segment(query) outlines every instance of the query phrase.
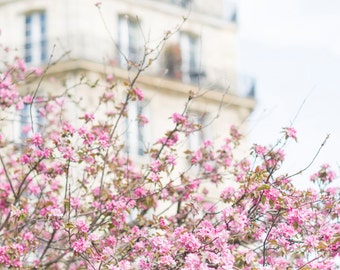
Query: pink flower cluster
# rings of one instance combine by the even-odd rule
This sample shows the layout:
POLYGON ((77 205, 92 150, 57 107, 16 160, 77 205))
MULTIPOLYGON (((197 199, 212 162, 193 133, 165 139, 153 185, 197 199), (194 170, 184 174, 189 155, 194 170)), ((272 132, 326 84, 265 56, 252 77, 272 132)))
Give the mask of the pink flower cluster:
MULTIPOLYGON (((42 126, 24 141, 14 142, 6 132, 8 123, 0 116, 2 131, 0 135, 0 268, 24 269, 191 269, 335 269, 334 259, 340 255, 339 189, 336 185, 336 175, 329 165, 323 165, 310 179, 314 188, 298 189, 293 184, 296 179, 304 180, 304 174, 292 174, 284 170, 283 164, 286 158, 284 150, 287 140, 296 138, 296 131, 290 127, 284 128, 284 137, 274 146, 254 145, 249 156, 239 149, 243 137, 236 127, 231 127, 228 137, 220 143, 204 139, 195 150, 187 147, 191 134, 204 128, 188 112, 172 114, 172 127, 164 131, 156 143, 150 143, 143 156, 134 157, 126 150, 125 139, 133 134, 125 134, 127 103, 143 101, 144 92, 132 83, 126 83, 125 99, 121 99, 113 77, 109 77, 96 86, 100 96, 95 112, 83 111, 74 123, 67 120, 68 106, 77 99, 77 93, 38 99, 42 126)), ((29 71, 23 61, 17 59, 8 71, 0 75, 0 106, 4 113, 13 112, 20 114, 24 104, 35 104, 38 98, 31 95, 19 96, 18 83, 24 84, 29 71)), ((137 120, 141 126, 149 121, 141 114, 137 120)), ((94 91, 82 84, 81 91, 94 91)))

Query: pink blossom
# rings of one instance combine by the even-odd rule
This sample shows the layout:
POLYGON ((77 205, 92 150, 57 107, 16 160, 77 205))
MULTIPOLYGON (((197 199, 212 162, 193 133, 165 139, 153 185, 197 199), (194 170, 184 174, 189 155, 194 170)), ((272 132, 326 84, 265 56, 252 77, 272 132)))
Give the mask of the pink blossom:
POLYGON ((205 140, 204 141, 203 143, 204 147, 208 147, 212 146, 212 144, 211 140, 207 140, 209 139, 205 140))
POLYGON ((32 184, 30 185, 29 185, 28 189, 29 193, 37 196, 39 193, 40 195, 41 189, 38 185, 32 184))
POLYGON ((135 189, 134 194, 136 197, 136 198, 140 198, 146 195, 147 193, 147 192, 143 187, 139 187, 135 189))
POLYGON ((213 169, 212 165, 208 162, 207 162, 203 164, 203 167, 206 173, 210 173, 214 170, 213 169))
POLYGON ((8 248, 9 250, 8 246, 0 246, 0 263, 2 263, 4 265, 10 265, 10 257, 8 253, 7 255, 8 248))
POLYGON ((103 252, 102 250, 103 255, 108 256, 112 256, 114 254, 114 250, 112 248, 108 247, 104 247, 103 252))
POLYGON ((43 69, 39 68, 34 68, 33 66, 30 70, 30 71, 35 73, 35 75, 39 76, 43 73, 43 69))
POLYGON ((191 253, 189 253, 185 258, 185 266, 184 270, 191 270, 200 269, 201 260, 200 259, 197 254, 191 253))
POLYGON ((185 247, 186 251, 189 252, 194 252, 198 250, 200 246, 200 242, 199 241, 193 234, 189 233, 185 233, 179 236, 178 242, 181 246, 185 247))
POLYGON ((33 101, 33 97, 31 95, 27 95, 23 97, 23 102, 27 104, 31 104, 33 101))
POLYGON ((41 146, 43 142, 43 138, 42 138, 41 134, 37 133, 33 135, 31 139, 32 144, 36 146, 41 146))
POLYGON ((71 197, 70 199, 70 203, 71 207, 75 209, 79 209, 81 205, 81 203, 79 199, 74 197, 71 197))
POLYGON ((113 99, 114 95, 114 93, 112 92, 105 92, 104 94, 104 98, 105 100, 109 100, 113 99))
POLYGON ((150 167, 152 172, 156 173, 160 171, 161 169, 162 164, 161 163, 159 160, 154 160, 153 162, 152 160, 150 167))
POLYGON ((235 192, 235 188, 233 187, 229 187, 225 188, 222 192, 221 195, 220 195, 222 199, 227 200, 231 198, 234 194, 235 192))
POLYGON ((186 117, 178 113, 174 113, 172 116, 172 119, 174 123, 184 125, 186 122, 186 117))
POLYGON ((88 113, 87 112, 84 116, 85 121, 87 122, 93 120, 95 119, 93 118, 95 118, 93 114, 88 113))
POLYGON ((201 161, 203 157, 201 150, 197 150, 194 154, 194 155, 191 160, 192 163, 195 164, 201 161))
POLYGON ((100 190, 101 192, 100 187, 97 187, 92 190, 94 191, 92 191, 94 196, 99 196, 100 194, 100 190))
POLYGON ((26 246, 22 244, 14 243, 12 246, 13 249, 17 251, 20 255, 23 255, 24 253, 27 249, 27 248, 26 246))
POLYGON ((250 251, 247 252, 245 257, 247 265, 248 264, 249 264, 254 261, 255 256, 256 258, 256 253, 250 250, 250 251))
POLYGON ((286 134, 286 139, 289 138, 293 138, 291 139, 297 140, 297 136, 296 135, 297 133, 295 129, 291 127, 286 127, 285 129, 284 127, 285 136, 286 134))
POLYGON ((74 150, 69 146, 65 146, 67 147, 60 147, 57 149, 61 152, 64 159, 75 160, 75 155, 74 150))
POLYGON ((166 227, 166 223, 164 218, 161 217, 159 220, 159 224, 161 228, 165 228, 166 227))
POLYGON ((165 256, 161 256, 160 260, 160 264, 163 265, 172 266, 170 265, 175 265, 176 263, 174 259, 173 260, 172 256, 168 255, 163 255, 165 256))
POLYGON ((22 132, 25 134, 27 134, 32 131, 32 126, 29 124, 22 127, 22 132))
POLYGON ((85 222, 82 220, 77 220, 76 223, 77 228, 82 232, 86 233, 89 229, 85 222))
POLYGON ((30 156, 26 154, 24 154, 20 157, 19 161, 23 164, 28 164, 32 162, 33 160, 34 159, 30 156))
POLYGON ((143 91, 138 88, 134 88, 133 91, 134 95, 136 95, 139 101, 143 100, 144 99, 144 95, 143 91))
POLYGON ((87 249, 90 247, 90 243, 86 240, 83 238, 81 238, 73 242, 71 246, 72 246, 72 247, 76 254, 77 253, 82 253, 87 249))
POLYGON ((174 165, 172 166, 176 165, 176 158, 172 155, 168 155, 166 158, 166 163, 169 165, 174 165))
POLYGON ((103 148, 108 148, 110 144, 110 138, 108 134, 103 132, 103 133, 100 134, 98 138, 98 140, 100 144, 103 148))
POLYGON ((63 130, 64 131, 69 132, 71 134, 75 133, 75 128, 69 123, 64 123, 63 128, 62 126, 63 130))
POLYGON ((48 211, 50 212, 51 216, 58 217, 62 217, 63 215, 62 211, 58 208, 52 208, 48 211))
POLYGON ((89 234, 88 237, 89 241, 98 241, 99 240, 99 236, 93 233, 89 234))
POLYGON ((324 183, 331 183, 336 177, 336 176, 335 172, 330 169, 330 165, 329 164, 325 164, 323 165, 322 165, 319 171, 311 176, 310 178, 312 182, 317 182, 315 181, 319 180, 324 183))
POLYGON ((178 140, 179 139, 178 134, 179 133, 175 132, 171 134, 170 133, 169 137, 164 137, 158 140, 158 143, 160 143, 167 146, 172 146, 176 144, 178 140))
POLYGON ((146 261, 145 259, 140 259, 138 263, 139 269, 143 269, 147 270, 151 269, 151 263, 146 261))
POLYGON ((19 57, 16 61, 19 69, 20 69, 21 72, 26 72, 26 64, 24 60, 20 58, 19 57))
POLYGON ((233 125, 230 128, 230 134, 234 141, 235 140, 237 143, 241 138, 242 136, 240 132, 239 132, 237 127, 233 125))
POLYGON ((59 180, 54 180, 56 181, 53 181, 50 187, 52 191, 58 191, 60 187, 59 182, 59 180))
POLYGON ((138 117, 138 123, 142 126, 144 126, 149 123, 149 121, 147 117, 145 115, 139 114, 138 117))
POLYGON ((30 242, 33 242, 35 238, 32 232, 27 232, 23 234, 23 239, 30 242))
POLYGON ((309 235, 311 236, 307 236, 305 239, 305 243, 304 241, 305 245, 309 248, 312 248, 317 247, 317 246, 319 243, 318 237, 315 235, 309 235))
MULTIPOLYGON (((114 76, 112 74, 108 74, 106 77, 107 82, 112 83, 114 80, 114 76)), ((100 3, 99 1, 98 3, 100 3)))
POLYGON ((266 155, 268 151, 267 147, 259 145, 255 145, 254 149, 256 154, 256 155, 261 156, 262 156, 266 155))
POLYGON ((17 108, 15 109, 19 111, 22 110, 24 107, 24 102, 21 100, 19 100, 16 104, 15 108, 17 108))
POLYGON ((160 179, 158 175, 156 173, 152 172, 149 177, 152 182, 158 182, 160 179))
POLYGON ((54 98, 56 99, 54 100, 56 104, 60 107, 63 107, 65 103, 65 97, 63 96, 61 97, 54 98))

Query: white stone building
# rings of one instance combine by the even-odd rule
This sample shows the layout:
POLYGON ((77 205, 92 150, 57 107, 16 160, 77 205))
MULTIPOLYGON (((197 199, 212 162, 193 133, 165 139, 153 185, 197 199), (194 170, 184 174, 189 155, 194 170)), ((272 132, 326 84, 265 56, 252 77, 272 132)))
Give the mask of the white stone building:
MULTIPOLYGON (((80 77, 85 76, 94 82, 111 74, 116 80, 121 82, 134 75, 135 70, 127 61, 131 64, 140 62, 146 50, 155 49, 165 36, 171 32, 171 37, 166 42, 162 51, 157 59, 139 78, 137 84, 145 93, 147 104, 143 109, 150 119, 151 124, 145 129, 135 124, 129 125, 128 142, 132 155, 142 155, 147 142, 156 140, 169 126, 169 116, 174 112, 181 112, 190 90, 197 95, 190 108, 190 112, 203 124, 210 122, 208 132, 198 132, 188 143, 195 147, 206 136, 214 140, 223 138, 231 124, 240 125, 254 108, 253 92, 249 88, 249 96, 240 96, 238 92, 235 47, 237 26, 236 21, 236 8, 230 0, 216 0, 212 1, 196 0, 104 0, 100 2, 91 0, 0 0, 0 44, 16 49, 13 51, 24 59, 28 66, 40 66, 45 67, 51 63, 55 63, 48 69, 48 76, 55 80, 44 80, 41 91, 56 92, 78 81, 80 77), (219 117, 210 123, 218 115, 219 117)), ((98 93, 90 89, 84 89, 80 94, 86 100, 85 107, 90 108, 97 100, 98 93)), ((15 119, 19 122, 14 126, 13 137, 20 137, 19 130, 25 116, 15 119)), ((130 108, 130 117, 133 118, 141 108, 130 108)), ((32 91, 32 87, 26 86, 22 91, 32 91)))

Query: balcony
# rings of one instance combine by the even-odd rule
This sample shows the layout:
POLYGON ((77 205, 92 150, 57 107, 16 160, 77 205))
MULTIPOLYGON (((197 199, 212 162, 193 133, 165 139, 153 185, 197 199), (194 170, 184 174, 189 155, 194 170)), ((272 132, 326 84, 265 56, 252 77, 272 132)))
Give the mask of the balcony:
MULTIPOLYGON (((228 90, 228 93, 234 94, 242 97, 253 98, 254 96, 255 85, 254 81, 242 76, 243 80, 237 79, 235 70, 224 70, 217 67, 207 66, 203 64, 196 68, 192 68, 184 71, 181 66, 181 59, 173 55, 174 51, 178 57, 178 51, 174 50, 170 53, 165 50, 158 59, 143 73, 148 76, 156 77, 198 86, 205 89, 210 89, 216 91, 223 91, 228 90)), ((80 60, 84 60, 90 63, 95 63, 114 67, 122 70, 126 70, 126 65, 122 65, 118 51, 112 40, 89 35, 89 34, 70 35, 56 38, 48 38, 47 58, 46 62, 40 64, 45 64, 53 53, 52 62, 58 61, 63 62, 80 60)), ((21 57, 25 57, 25 46, 23 45, 18 50, 21 57)))

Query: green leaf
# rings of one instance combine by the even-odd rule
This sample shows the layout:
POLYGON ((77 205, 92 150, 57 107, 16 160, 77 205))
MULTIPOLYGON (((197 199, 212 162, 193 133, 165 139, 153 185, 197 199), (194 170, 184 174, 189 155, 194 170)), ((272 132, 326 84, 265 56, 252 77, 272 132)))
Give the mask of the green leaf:
POLYGON ((74 227, 73 223, 68 222, 68 224, 67 222, 64 226, 65 229, 73 229, 74 227))
POLYGON ((319 242, 317 247, 322 250, 325 250, 328 246, 326 242, 324 241, 319 241, 319 242))
POLYGON ((270 185, 266 184, 263 184, 263 185, 257 188, 257 192, 258 191, 266 190, 267 188, 267 190, 270 189, 270 185))
POLYGON ((297 230, 299 226, 299 224, 295 221, 293 225, 294 229, 297 230))

